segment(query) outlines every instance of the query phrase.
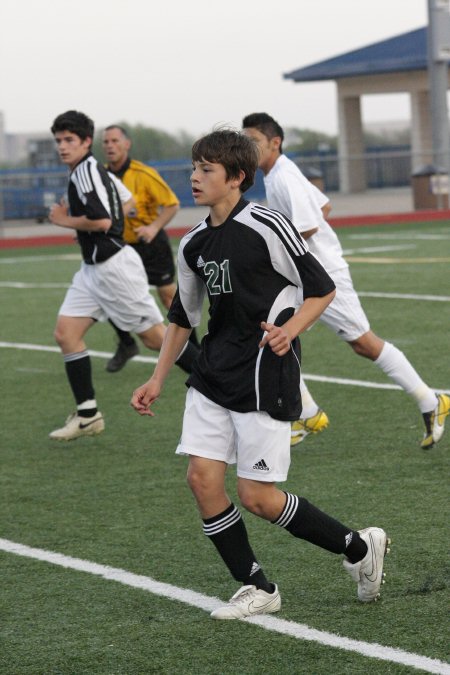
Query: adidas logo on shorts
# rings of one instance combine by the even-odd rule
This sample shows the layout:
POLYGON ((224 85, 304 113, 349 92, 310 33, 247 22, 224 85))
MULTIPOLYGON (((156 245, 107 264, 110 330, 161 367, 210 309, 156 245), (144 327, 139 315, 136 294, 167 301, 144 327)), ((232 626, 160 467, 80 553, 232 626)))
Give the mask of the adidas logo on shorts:
POLYGON ((201 268, 205 266, 205 263, 201 255, 200 255, 197 260, 197 264, 196 262, 198 268, 201 268))
POLYGON ((270 470, 268 466, 266 464, 264 460, 265 459, 262 459, 256 463, 253 467, 253 469, 261 470, 264 471, 268 471, 270 470))

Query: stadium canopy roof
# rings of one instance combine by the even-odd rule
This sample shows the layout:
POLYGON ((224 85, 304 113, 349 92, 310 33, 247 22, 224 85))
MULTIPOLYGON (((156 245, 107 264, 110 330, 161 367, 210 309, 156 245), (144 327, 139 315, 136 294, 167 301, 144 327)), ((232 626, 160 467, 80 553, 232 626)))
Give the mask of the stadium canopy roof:
POLYGON ((351 77, 395 73, 427 69, 427 28, 424 27, 340 55, 284 74, 284 79, 291 79, 295 82, 310 82, 324 80, 337 80, 351 77))

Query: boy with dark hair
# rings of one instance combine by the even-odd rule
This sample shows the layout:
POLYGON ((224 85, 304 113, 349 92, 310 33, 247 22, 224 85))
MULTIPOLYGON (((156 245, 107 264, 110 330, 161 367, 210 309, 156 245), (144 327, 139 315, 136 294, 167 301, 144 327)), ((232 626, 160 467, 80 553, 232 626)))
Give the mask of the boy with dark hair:
MULTIPOLYGON (((83 258, 81 269, 75 275, 59 311, 55 332, 55 337, 63 353, 67 376, 77 405, 77 411, 68 417, 63 427, 50 433, 50 438, 57 440, 72 440, 81 436, 100 434, 104 429, 103 415, 98 411, 92 380, 90 359, 83 337, 96 321, 111 318, 122 330, 134 330, 149 349, 159 350, 165 334, 163 319, 154 299, 149 295, 146 274, 141 260, 137 253, 123 242, 123 202, 128 209, 133 205, 132 195, 118 179, 109 173, 90 153, 95 123, 83 113, 71 110, 58 116, 51 127, 61 160, 71 169, 68 187, 68 204, 63 200, 51 207, 49 217, 51 222, 58 226, 75 230, 83 258)), ((184 353, 178 365, 186 366, 184 353)))
POLYGON ((182 434, 176 453, 189 455, 188 482, 196 500, 203 523, 203 532, 211 539, 233 577, 243 585, 227 604, 213 611, 212 618, 231 619, 279 611, 281 603, 278 587, 267 579, 252 550, 241 515, 224 490, 227 465, 237 463, 238 495, 244 508, 299 537, 332 552, 345 554, 344 565, 358 585, 358 598, 365 603, 378 598, 388 538, 381 528, 353 531, 297 495, 279 490, 275 482, 286 480, 290 461, 290 421, 297 418, 302 407, 299 392, 300 361, 297 336, 314 323, 334 296, 334 284, 286 216, 244 200, 241 193, 252 185, 258 161, 257 147, 251 140, 232 130, 220 130, 202 138, 193 145, 192 188, 195 204, 210 207, 210 215, 181 240, 178 256, 178 290, 169 313, 170 322, 157 365, 149 381, 134 391, 131 404, 140 415, 153 415, 152 404, 158 398, 169 371, 192 328, 199 324, 204 294, 210 302, 208 331, 202 342, 200 355, 189 378, 182 434), (303 289, 304 304, 295 312, 297 289, 303 289))
MULTIPOLYGON (((423 416, 425 429, 421 444, 422 448, 429 449, 442 438, 446 418, 450 411, 450 397, 445 394, 437 394, 424 382, 403 353, 394 345, 377 336, 370 328, 370 324, 358 298, 338 237, 326 221, 326 217, 331 209, 328 198, 302 174, 296 164, 282 153, 283 131, 278 123, 266 113, 254 113, 243 118, 243 131, 258 144, 260 154, 259 165, 263 172, 268 206, 283 213, 292 221, 315 255, 334 280, 337 290, 337 297, 320 318, 336 335, 347 342, 355 353, 371 360, 400 387, 414 398, 423 416)), ((300 442, 309 434, 323 430, 328 424, 328 417, 315 401, 301 377, 301 394, 303 402, 302 418, 293 423, 291 445, 300 442)))

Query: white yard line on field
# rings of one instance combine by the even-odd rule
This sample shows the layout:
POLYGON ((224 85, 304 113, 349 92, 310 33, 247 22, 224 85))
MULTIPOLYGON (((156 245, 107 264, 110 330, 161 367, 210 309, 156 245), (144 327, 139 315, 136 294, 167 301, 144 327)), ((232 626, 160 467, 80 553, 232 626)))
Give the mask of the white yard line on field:
POLYGON ((22 282, 4 281, 0 283, 0 288, 21 289, 65 289, 69 288, 70 284, 66 283, 54 283, 50 282, 36 283, 22 282))
POLYGON ((417 244, 407 244, 403 245, 379 246, 361 247, 349 249, 344 249, 343 252, 344 256, 350 255, 354 255, 356 253, 371 253, 382 252, 397 251, 404 250, 417 249, 417 244))
POLYGON ((350 263, 377 264, 418 264, 449 263, 450 261, 450 257, 432 257, 410 258, 395 258, 354 256, 346 256, 346 261, 350 263))
MULTIPOLYGON (((0 281, 0 288, 21 289, 66 289, 70 287, 71 283, 58 283, 48 282, 39 283, 7 281, 0 281)), ((149 289, 154 290, 157 288, 154 286, 149 286, 149 289)))
MULTIPOLYGON (((135 574, 122 569, 116 568, 13 542, 6 539, 0 539, 0 549, 8 553, 45 562, 66 568, 98 576, 104 579, 135 588, 209 612, 224 604, 217 598, 205 595, 191 590, 160 582, 150 577, 135 574)), ((270 631, 302 640, 311 641, 322 645, 356 653, 371 658, 405 665, 431 673, 450 675, 450 665, 442 661, 399 649, 353 639, 314 629, 308 626, 266 615, 260 615, 245 619, 247 623, 253 624, 270 631)))
POLYGON ((425 295, 415 294, 390 293, 357 291, 358 296, 363 297, 370 297, 388 299, 416 300, 448 302, 450 301, 450 296, 425 295))
POLYGON ((77 261, 81 262, 81 255, 76 253, 71 254, 49 255, 32 256, 0 257, 0 264, 15 264, 19 263, 40 262, 68 261, 77 261))
MULTIPOLYGON (((402 391, 402 389, 399 385, 387 383, 381 383, 318 375, 308 374, 303 374, 304 380, 323 382, 335 384, 361 387, 377 389, 397 390, 402 391)), ((59 347, 24 343, 17 343, 0 341, 0 348, 7 348, 32 351, 41 351, 53 353, 60 353, 59 347)), ((157 363, 157 357, 136 355, 132 361, 147 363, 157 363)), ((108 359, 113 355, 111 352, 105 352, 88 349, 90 356, 108 359)), ((450 394, 450 389, 432 389, 437 393, 443 393, 450 394)))
POLYGON ((445 229, 438 233, 430 233, 413 231, 393 232, 384 232, 372 233, 368 232, 352 233, 348 233, 348 239, 365 240, 407 240, 411 242, 416 240, 447 241, 450 239, 450 229, 445 229))
MULTIPOLYGON (((358 295, 362 297, 370 297, 390 299, 418 300, 448 302, 450 301, 450 296, 425 295, 415 294, 390 293, 357 291, 358 295)), ((70 287, 70 284, 62 283, 32 283, 28 282, 0 281, 0 288, 21 289, 65 289, 70 287)), ((149 290, 156 290, 156 286, 149 286, 149 290)))
MULTIPOLYGON (((18 343, 4 342, 0 341, 0 348, 9 348, 32 351, 41 351, 53 353, 60 353, 59 347, 24 343, 18 343)), ((142 356, 138 355, 132 358, 134 361, 148 363, 157 363, 158 358, 150 356, 142 356)), ((89 355, 95 357, 106 359, 110 358, 114 355, 110 352, 106 352, 93 350, 89 350, 89 355)))

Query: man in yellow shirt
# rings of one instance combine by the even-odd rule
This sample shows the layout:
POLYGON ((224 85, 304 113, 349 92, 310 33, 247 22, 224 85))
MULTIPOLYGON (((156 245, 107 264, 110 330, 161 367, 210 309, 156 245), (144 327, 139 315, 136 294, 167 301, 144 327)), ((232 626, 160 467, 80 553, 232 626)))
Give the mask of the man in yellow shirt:
MULTIPOLYGON (((168 236, 164 229, 179 209, 179 199, 156 170, 130 157, 131 141, 125 129, 118 125, 110 125, 103 131, 103 150, 108 163, 107 168, 123 182, 133 195, 137 207, 131 211, 125 219, 123 239, 138 252, 143 261, 150 285, 156 286, 162 302, 168 310, 176 291, 174 259, 168 236)), ((110 372, 116 372, 122 368, 128 360, 138 353, 138 346, 131 334, 122 331, 113 325, 119 337, 119 344, 116 352, 105 368, 110 372)), ((194 335, 193 344, 198 343, 194 335)))

